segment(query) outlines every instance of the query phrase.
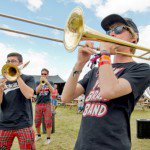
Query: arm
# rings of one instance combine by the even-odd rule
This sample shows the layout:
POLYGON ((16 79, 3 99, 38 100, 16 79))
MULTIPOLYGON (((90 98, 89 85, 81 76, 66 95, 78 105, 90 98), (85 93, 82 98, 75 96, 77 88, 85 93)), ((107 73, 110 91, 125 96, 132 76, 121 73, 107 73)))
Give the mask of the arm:
POLYGON ((5 83, 7 80, 8 79, 0 79, 0 105, 2 103, 3 99, 3 90, 4 92, 5 83))
POLYGON ((36 88, 36 93, 37 95, 40 91, 42 85, 40 83, 36 88))
MULTIPOLYGON (((64 102, 69 102, 80 95, 84 93, 84 89, 81 85, 77 83, 79 78, 79 74, 77 74, 73 76, 73 71, 72 71, 64 87, 63 92, 61 98, 63 103, 64 102)), ((80 64, 76 64, 74 68, 76 68, 76 70, 82 70, 82 68, 80 64)))
POLYGON ((126 95, 132 92, 132 89, 130 83, 125 79, 121 78, 117 79, 114 73, 111 65, 107 64, 104 65, 99 68, 99 74, 100 90, 100 95, 105 99, 113 99, 121 96, 126 95))
MULTIPOLYGON (((100 95, 105 99, 111 99, 118 98, 118 97, 126 95, 132 92, 132 89, 130 83, 126 79, 120 78, 118 79, 115 75, 113 71, 112 65, 110 64, 104 64, 99 67, 99 75, 100 91, 100 95)), ((111 43, 101 42, 100 50, 107 50, 109 54, 114 54, 114 53, 116 46, 116 45, 111 43)), ((133 61, 131 58, 130 61, 133 61)))
POLYGON ((17 80, 19 86, 22 93, 27 99, 31 99, 34 94, 34 90, 25 83, 20 76, 19 76, 17 80))
POLYGON ((53 88, 51 84, 47 81, 47 83, 50 93, 54 92, 53 91, 53 88))
POLYGON ((95 54, 95 51, 94 51, 90 48, 93 47, 93 43, 92 43, 88 41, 88 43, 87 41, 85 47, 80 47, 78 51, 78 57, 77 62, 74 67, 74 68, 69 77, 64 87, 61 99, 62 99, 62 102, 68 102, 72 100, 85 92, 84 88, 78 83, 77 84, 79 77, 80 74, 74 74, 74 71, 81 71, 84 67, 86 63, 90 58, 91 55, 95 54))
POLYGON ((3 90, 4 89, 0 88, 0 105, 2 103, 3 99, 3 90))

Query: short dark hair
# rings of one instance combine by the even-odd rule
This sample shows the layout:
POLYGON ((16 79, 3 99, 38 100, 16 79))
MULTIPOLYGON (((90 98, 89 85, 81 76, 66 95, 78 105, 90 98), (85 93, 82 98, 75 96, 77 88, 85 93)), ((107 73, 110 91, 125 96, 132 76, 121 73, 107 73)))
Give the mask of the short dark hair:
POLYGON ((11 52, 13 53, 9 53, 7 56, 7 58, 10 57, 14 57, 14 56, 18 58, 19 62, 23 62, 23 58, 22 55, 16 52, 11 52))
POLYGON ((46 71, 47 73, 48 74, 49 74, 49 70, 45 68, 44 67, 41 71, 42 74, 42 71, 46 71))

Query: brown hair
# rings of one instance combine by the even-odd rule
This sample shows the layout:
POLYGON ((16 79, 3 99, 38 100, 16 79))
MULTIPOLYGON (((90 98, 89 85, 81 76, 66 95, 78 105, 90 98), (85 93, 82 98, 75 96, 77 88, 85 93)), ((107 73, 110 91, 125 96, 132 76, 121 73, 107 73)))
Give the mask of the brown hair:
POLYGON ((22 55, 16 52, 11 52, 13 53, 9 53, 7 56, 7 59, 9 57, 13 57, 14 56, 18 58, 19 62, 23 62, 23 58, 22 55))
POLYGON ((42 74, 42 71, 46 71, 47 73, 48 74, 49 74, 49 70, 45 68, 44 67, 41 71, 42 74))

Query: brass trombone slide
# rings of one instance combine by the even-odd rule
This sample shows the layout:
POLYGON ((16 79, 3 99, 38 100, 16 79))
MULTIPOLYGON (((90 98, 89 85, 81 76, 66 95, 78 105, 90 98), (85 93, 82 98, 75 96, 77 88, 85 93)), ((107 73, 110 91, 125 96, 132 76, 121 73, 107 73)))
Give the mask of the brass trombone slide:
POLYGON ((1 17, 5 17, 21 21, 38 25, 50 28, 56 29, 62 31, 64 31, 64 40, 55 39, 44 36, 29 33, 15 30, 13 30, 6 28, 0 27, 0 30, 17 33, 17 34, 21 34, 35 37, 45 39, 63 43, 67 51, 72 52, 78 45, 80 46, 84 46, 79 44, 79 42, 83 40, 91 40, 100 42, 101 41, 116 43, 117 44, 130 47, 141 50, 146 51, 146 53, 139 55, 127 54, 129 53, 115 52, 120 54, 129 56, 143 59, 148 60, 150 60, 150 57, 143 57, 146 56, 148 54, 150 54, 150 49, 142 46, 139 46, 135 44, 119 39, 112 37, 108 35, 103 34, 89 27, 84 24, 83 13, 82 9, 78 7, 74 9, 73 9, 66 23, 66 25, 64 29, 57 27, 52 26, 50 25, 44 24, 37 22, 32 22, 34 21, 24 19, 2 14, 0 14, 1 17))
POLYGON ((41 23, 40 22, 36 22, 31 20, 29 20, 22 18, 17 17, 4 14, 2 14, 0 13, 1 18, 2 17, 11 19, 20 21, 25 22, 32 24, 33 24, 45 27, 52 28, 57 30, 64 31, 64 29, 50 25, 41 23))
MULTIPOLYGON (((39 35, 26 32, 18 31, 19 30, 14 30, 2 27, 0 27, 0 31, 1 30, 14 33, 20 34, 28 36, 30 36, 43 39, 49 40, 57 42, 64 43, 63 40, 59 40, 59 39, 52 38, 45 36, 43 36, 39 35)), ((82 46, 84 45, 78 44, 78 46, 82 46)), ((97 50, 99 48, 93 48, 97 50)))

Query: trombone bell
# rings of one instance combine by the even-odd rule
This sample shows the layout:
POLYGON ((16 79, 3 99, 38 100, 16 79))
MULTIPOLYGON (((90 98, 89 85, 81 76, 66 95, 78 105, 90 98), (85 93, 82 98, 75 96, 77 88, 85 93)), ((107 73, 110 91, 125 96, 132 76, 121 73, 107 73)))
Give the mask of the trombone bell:
POLYGON ((69 17, 64 30, 64 45, 67 51, 70 52, 74 51, 74 50, 78 45, 78 44, 80 41, 81 40, 84 28, 83 12, 82 11, 79 7, 78 7, 74 9, 69 17))

